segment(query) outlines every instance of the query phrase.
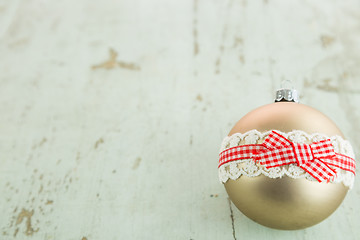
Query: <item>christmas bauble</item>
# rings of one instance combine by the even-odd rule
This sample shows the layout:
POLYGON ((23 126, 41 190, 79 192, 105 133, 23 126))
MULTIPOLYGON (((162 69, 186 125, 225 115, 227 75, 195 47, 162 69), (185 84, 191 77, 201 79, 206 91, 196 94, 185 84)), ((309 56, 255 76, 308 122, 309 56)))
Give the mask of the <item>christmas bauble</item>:
POLYGON ((241 212, 254 221, 268 227, 288 230, 305 228, 318 223, 333 213, 341 203, 354 181, 355 162, 352 147, 335 124, 327 117, 317 110, 302 104, 286 101, 280 101, 253 110, 236 123, 222 144, 219 163, 219 178, 224 185, 230 199, 241 212))

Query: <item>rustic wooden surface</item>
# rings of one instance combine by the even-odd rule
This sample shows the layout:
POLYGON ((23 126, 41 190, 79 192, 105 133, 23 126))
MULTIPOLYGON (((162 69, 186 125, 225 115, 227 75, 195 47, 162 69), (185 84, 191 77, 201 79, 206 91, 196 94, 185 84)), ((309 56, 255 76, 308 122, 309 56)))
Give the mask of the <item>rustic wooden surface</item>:
POLYGON ((121 0, 84 1, 2 0, 0 4, 0 209, 0 239, 65 239, 69 240, 124 239, 358 239, 360 232, 359 179, 340 207, 330 218, 318 225, 301 231, 278 231, 263 227, 246 218, 229 202, 225 191, 217 176, 217 155, 221 141, 236 121, 252 109, 271 102, 276 89, 284 79, 291 79, 301 93, 302 102, 322 111, 336 122, 353 144, 356 153, 359 157, 360 136, 360 2, 354 1, 265 0, 261 1, 209 1, 121 0))

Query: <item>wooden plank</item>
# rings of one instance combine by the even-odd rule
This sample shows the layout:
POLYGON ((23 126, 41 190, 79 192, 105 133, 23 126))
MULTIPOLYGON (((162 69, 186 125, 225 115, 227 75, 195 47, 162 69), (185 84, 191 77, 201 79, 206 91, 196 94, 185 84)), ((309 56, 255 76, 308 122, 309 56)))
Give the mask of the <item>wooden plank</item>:
POLYGON ((359 129, 360 72, 357 66, 360 62, 359 2, 355 1, 246 1, 144 1, 113 1, 9 1, 0 3, 0 190, 2 194, 0 201, 0 239, 64 239, 77 240, 106 239, 340 239, 356 239, 360 234, 359 204, 360 188, 358 181, 341 206, 330 218, 315 227, 293 232, 268 229, 249 220, 228 201, 227 195, 217 176, 217 156, 221 141, 236 121, 252 109, 271 102, 274 91, 283 79, 291 79, 300 91, 303 103, 313 106, 332 118, 352 142, 357 156, 360 148, 359 129))

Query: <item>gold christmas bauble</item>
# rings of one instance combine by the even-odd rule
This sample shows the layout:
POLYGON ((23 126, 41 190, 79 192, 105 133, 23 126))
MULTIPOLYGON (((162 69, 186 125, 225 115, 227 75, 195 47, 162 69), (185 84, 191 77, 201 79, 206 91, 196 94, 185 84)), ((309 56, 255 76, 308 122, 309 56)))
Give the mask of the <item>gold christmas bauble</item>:
MULTIPOLYGON (((232 179, 227 179, 224 185, 230 199, 241 212, 254 221, 265 226, 278 229, 290 230, 306 228, 320 222, 329 216, 336 210, 343 200, 348 191, 349 187, 340 182, 324 182, 312 181, 304 177, 295 178, 285 175, 281 177, 273 178, 260 173, 258 176, 247 176, 243 173, 240 177, 232 179)), ((317 110, 302 104, 291 102, 277 102, 263 106, 252 111, 239 120, 229 133, 228 137, 246 133, 253 130, 263 133, 276 130, 285 134, 297 131, 306 135, 304 136, 300 135, 307 144, 312 142, 305 136, 312 136, 312 134, 321 134, 330 138, 335 136, 341 139, 343 135, 336 125, 327 117, 317 110)), ((261 144, 264 139, 254 135, 249 141, 254 144, 261 144)), ((236 145, 244 144, 244 139, 239 139, 236 145)))

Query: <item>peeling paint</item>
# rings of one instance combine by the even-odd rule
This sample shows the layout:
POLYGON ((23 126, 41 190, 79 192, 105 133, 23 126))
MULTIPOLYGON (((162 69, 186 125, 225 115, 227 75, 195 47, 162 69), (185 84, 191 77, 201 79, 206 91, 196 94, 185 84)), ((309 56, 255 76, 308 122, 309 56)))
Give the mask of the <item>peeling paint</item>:
POLYGON ((100 69, 104 69, 108 70, 113 69, 118 67, 121 68, 129 70, 139 71, 141 67, 134 63, 122 61, 117 61, 117 58, 118 54, 115 50, 110 48, 109 51, 109 59, 99 64, 94 65, 91 67, 93 70, 100 69))
POLYGON ((130 63, 122 61, 118 61, 117 63, 120 68, 131 70, 138 71, 140 70, 140 67, 134 63, 130 63))
POLYGON ((13 236, 16 237, 19 231, 19 228, 16 228, 14 232, 13 236))
POLYGON ((224 46, 227 35, 228 29, 228 23, 227 23, 230 13, 231 7, 232 9, 233 0, 229 0, 226 10, 226 13, 223 26, 222 29, 221 41, 218 50, 219 48, 219 52, 215 62, 215 74, 220 74, 221 70, 221 63, 222 57, 224 53, 225 45, 224 46))
POLYGON ((321 35, 320 38, 323 49, 324 48, 328 47, 334 43, 335 39, 334 37, 326 35, 321 35))
POLYGON ((104 143, 104 139, 102 138, 101 138, 97 140, 94 145, 94 149, 97 149, 100 145, 104 143))
MULTIPOLYGON (((310 82, 306 80, 304 82, 304 87, 311 87, 324 91, 329 92, 340 93, 338 92, 353 93, 360 93, 360 90, 346 88, 343 86, 340 88, 336 82, 331 78, 325 78, 318 82, 310 82)), ((347 75, 347 73, 346 72, 339 76, 339 79, 344 79, 347 75)))
POLYGON ((245 64, 245 57, 242 55, 240 55, 239 58, 238 58, 240 63, 245 64))
POLYGON ((39 189, 38 194, 40 194, 43 190, 43 185, 41 184, 39 189))
POLYGON ((81 157, 81 156, 80 152, 77 152, 76 156, 76 160, 78 163, 80 159, 81 157))
MULTIPOLYGON (((18 225, 22 223, 24 219, 26 219, 25 226, 26 226, 26 230, 25 230, 24 234, 28 236, 32 236, 35 233, 39 231, 39 227, 38 229, 34 229, 31 222, 33 214, 34 214, 34 210, 32 210, 30 211, 23 208, 21 212, 19 214, 16 221, 16 225, 18 225)), ((18 228, 17 228, 14 233, 15 237, 19 230, 18 228)))
POLYGON ((233 48, 237 48, 238 46, 243 45, 244 41, 243 38, 239 37, 235 37, 234 40, 233 48))
POLYGON ((43 144, 47 142, 47 138, 44 137, 40 142, 34 145, 33 146, 32 148, 33 150, 39 147, 43 146, 43 144))
POLYGON ((137 158, 136 159, 133 165, 132 169, 135 170, 138 168, 142 159, 139 157, 137 158))

